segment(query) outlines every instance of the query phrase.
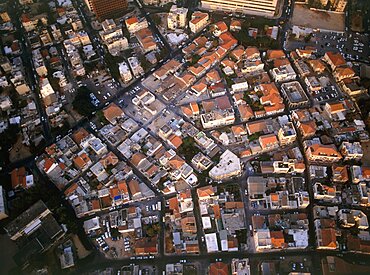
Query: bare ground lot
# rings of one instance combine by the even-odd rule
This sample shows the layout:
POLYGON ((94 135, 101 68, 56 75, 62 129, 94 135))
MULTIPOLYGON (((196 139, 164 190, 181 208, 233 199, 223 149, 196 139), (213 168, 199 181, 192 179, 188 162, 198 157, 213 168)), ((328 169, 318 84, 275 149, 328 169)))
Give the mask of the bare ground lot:
POLYGON ((370 166, 370 142, 364 142, 360 145, 362 145, 363 153, 362 162, 364 166, 370 166))
POLYGON ((345 14, 335 13, 316 10, 311 10, 305 5, 299 4, 295 4, 294 9, 292 21, 293 25, 316 29, 331 31, 344 32, 345 30, 345 14))

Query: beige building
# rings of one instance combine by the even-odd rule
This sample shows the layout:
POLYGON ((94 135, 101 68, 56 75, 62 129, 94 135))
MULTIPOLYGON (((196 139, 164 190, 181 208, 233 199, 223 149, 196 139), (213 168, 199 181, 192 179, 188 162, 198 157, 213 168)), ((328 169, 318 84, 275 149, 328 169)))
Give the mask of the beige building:
POLYGON ((279 129, 278 134, 278 138, 281 146, 284 146, 288 144, 293 143, 296 139, 296 132, 294 128, 293 123, 289 122, 288 124, 283 127, 279 129))
POLYGON ((170 10, 168 14, 167 20, 168 28, 172 30, 185 28, 187 24, 187 17, 188 9, 186 8, 177 7, 176 5, 173 5, 170 10))
POLYGON ((341 154, 340 154, 335 146, 335 145, 314 144, 307 148, 306 153, 308 160, 311 161, 327 162, 332 163, 340 161, 342 158, 341 154))
POLYGON ((276 10, 279 2, 278 0, 201 0, 201 6, 203 9, 230 12, 244 13, 249 14, 269 16, 273 16, 276 14, 276 10))
POLYGON ((330 0, 331 4, 332 4, 332 8, 337 12, 344 12, 345 9, 347 5, 348 1, 349 0, 330 0))
POLYGON ((133 78, 130 70, 126 62, 123 62, 119 64, 119 69, 120 75, 122 79, 123 82, 125 83, 129 82, 133 78))
POLYGON ((208 24, 209 16, 207 13, 197 11, 192 14, 192 17, 189 23, 189 27, 192 33, 196 33, 201 30, 208 24))

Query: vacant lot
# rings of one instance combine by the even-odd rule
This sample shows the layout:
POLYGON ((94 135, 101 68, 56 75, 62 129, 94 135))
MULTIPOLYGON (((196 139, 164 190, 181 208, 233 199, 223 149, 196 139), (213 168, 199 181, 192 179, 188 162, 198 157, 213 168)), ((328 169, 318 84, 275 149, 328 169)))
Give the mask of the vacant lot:
POLYGON ((315 10, 311 10, 304 5, 300 4, 296 4, 294 7, 294 11, 292 20, 292 24, 298 26, 315 29, 330 31, 345 32, 345 14, 340 14, 331 12, 327 12, 315 10))
POLYGON ((362 161, 363 165, 368 166, 370 166, 370 142, 364 142, 360 145, 362 145, 363 152, 363 156, 362 161))

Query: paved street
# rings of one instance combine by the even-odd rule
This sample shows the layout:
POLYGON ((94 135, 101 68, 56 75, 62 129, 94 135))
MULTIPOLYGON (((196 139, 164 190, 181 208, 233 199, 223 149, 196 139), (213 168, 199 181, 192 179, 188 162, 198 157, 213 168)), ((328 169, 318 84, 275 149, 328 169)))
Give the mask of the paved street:
MULTIPOLYGON (((349 261, 360 263, 368 261, 368 257, 351 253, 340 254, 334 251, 314 251, 316 240, 313 217, 313 207, 314 197, 309 170, 306 169, 304 174, 305 186, 309 193, 310 205, 305 209, 272 210, 268 209, 255 209, 250 206, 250 200, 247 194, 247 180, 249 173, 246 169, 239 179, 232 179, 224 184, 237 184, 244 204, 245 216, 245 227, 248 232, 248 246, 245 251, 237 252, 229 252, 207 253, 206 243, 202 241, 204 235, 198 197, 195 188, 191 188, 191 192, 197 228, 197 235, 200 251, 199 255, 165 255, 165 223, 161 222, 161 229, 159 234, 158 253, 153 260, 145 256, 134 256, 130 258, 119 260, 109 260, 95 250, 95 257, 88 262, 81 262, 73 273, 77 274, 107 267, 112 267, 118 270, 124 265, 141 264, 155 265, 159 275, 165 270, 165 264, 174 263, 181 261, 194 262, 206 267, 211 262, 220 261, 230 263, 233 258, 249 257, 255 265, 251 266, 253 275, 258 271, 257 264, 264 260, 271 260, 282 261, 287 257, 306 257, 314 263, 310 271, 318 275, 321 257, 328 255, 334 255, 342 257, 349 261), (253 215, 297 213, 307 213, 309 221, 309 245, 308 249, 298 251, 286 249, 279 251, 255 253, 253 241, 250 233, 253 215)), ((196 34, 193 38, 180 47, 172 49, 154 23, 149 13, 141 8, 141 16, 146 18, 153 33, 162 43, 167 55, 149 71, 126 87, 122 87, 119 83, 113 87, 109 87, 110 79, 107 83, 88 78, 78 83, 70 71, 65 51, 59 43, 56 47, 61 55, 65 73, 71 85, 69 98, 73 97, 72 89, 76 89, 82 84, 95 94, 100 103, 96 110, 101 110, 112 102, 126 109, 126 115, 133 119, 154 137, 155 133, 150 127, 152 122, 162 116, 162 111, 144 120, 138 114, 129 112, 127 105, 132 99, 135 94, 144 89, 142 83, 144 79, 151 75, 153 70, 157 70, 172 58, 182 61, 182 56, 181 50, 202 33, 196 34)), ((368 35, 351 32, 340 34, 316 32, 308 42, 293 40, 287 41, 288 36, 280 35, 279 42, 286 52, 306 46, 311 46, 317 48, 318 53, 322 54, 327 51, 337 51, 343 53, 348 60, 367 62, 370 52, 368 35)), ((32 87, 38 111, 40 115, 47 144, 51 144, 55 139, 51 133, 50 125, 37 88, 37 80, 31 58, 30 49, 23 41, 22 45, 23 53, 22 58, 26 67, 31 68, 27 72, 27 76, 32 87)), ((120 161, 128 163, 134 173, 154 192, 156 199, 161 202, 162 211, 158 220, 162 221, 165 213, 167 195, 163 195, 151 181, 114 146, 107 143, 108 149, 116 155, 120 161)), ((97 31, 92 28, 90 18, 84 14, 81 2, 78 6, 79 15, 83 20, 84 26, 91 39, 94 48, 97 52, 101 64, 106 66, 104 57, 106 52, 99 44, 97 31)), ((183 116, 177 105, 181 98, 184 97, 185 91, 180 95, 166 102, 162 95, 156 95, 157 101, 169 111, 187 122, 194 123, 188 118, 183 116)), ((274 20, 280 27, 280 33, 286 33, 291 26, 289 20, 293 11, 289 7, 290 0, 284 0, 281 17, 274 20)), ((333 102, 344 97, 336 86, 337 90, 316 97, 310 96, 309 107, 313 107, 315 103, 333 102)), ((89 117, 78 122, 70 131, 83 127, 98 137, 104 139, 98 131, 92 126, 96 119, 94 114, 89 117)), ((297 141, 290 147, 297 146, 304 153, 303 138, 298 128, 294 124, 297 135, 297 141)), ((284 100, 285 108, 284 112, 264 117, 265 118, 276 118, 283 115, 291 114, 286 100, 284 100)), ((192 11, 196 10, 198 1, 183 0, 182 3, 192 11)), ((30 158, 16 164, 34 166, 34 159, 30 158)), ((135 0, 135 4, 138 8, 143 6, 142 0, 135 0)), ((304 154, 304 162, 307 168, 310 164, 307 158, 304 154)), ((218 144, 223 152, 228 148, 224 145, 218 144)), ((237 119, 236 125, 246 124, 237 119)), ((210 131, 205 130, 206 136, 211 137, 210 131)), ((249 122, 261 120, 261 118, 253 118, 249 122)), ((18 28, 25 34, 19 21, 18 28)), ((301 85, 306 86, 302 80, 297 79, 301 85)), ((279 149, 287 151, 289 146, 279 149)), ((169 145, 163 144, 166 149, 170 149, 169 145)), ((330 203, 324 203, 321 205, 335 205, 330 203)), ((201 187, 207 184, 203 183, 196 187, 201 187)), ((108 209, 101 213, 108 214, 108 209)), ((129 203, 135 206, 140 203, 129 203)), ((277 87, 281 87, 280 83, 276 83, 277 87)), ((306 109, 307 106, 297 108, 306 109)), ((228 92, 229 100, 232 97, 228 92)), ((345 203, 341 207, 346 207, 345 203)))

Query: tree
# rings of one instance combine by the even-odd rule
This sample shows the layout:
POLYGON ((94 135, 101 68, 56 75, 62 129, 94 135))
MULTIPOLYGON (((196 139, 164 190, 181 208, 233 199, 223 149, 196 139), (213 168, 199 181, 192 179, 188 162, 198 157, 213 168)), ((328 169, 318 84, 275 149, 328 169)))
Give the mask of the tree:
POLYGON ((179 152, 179 154, 183 155, 186 161, 188 162, 192 161, 191 160, 194 156, 196 154, 199 152, 199 149, 195 146, 195 142, 193 138, 191 137, 187 137, 183 139, 183 143, 181 145, 178 150, 179 152))
POLYGON ((161 25, 161 19, 159 15, 157 14, 153 14, 152 17, 153 22, 158 26, 159 25, 161 25))
POLYGON ((96 112, 96 115, 100 122, 105 125, 109 123, 105 117, 103 112, 104 111, 100 110, 96 112))
POLYGON ((193 56, 192 54, 191 61, 191 65, 193 65, 197 63, 200 59, 201 57, 199 55, 195 54, 193 56))
POLYGON ((73 108, 81 115, 84 116, 89 116, 95 111, 95 107, 91 102, 90 94, 90 90, 85 87, 81 87, 77 89, 77 93, 75 98, 73 102, 72 103, 73 108))
POLYGON ((120 56, 114 56, 109 53, 105 54, 105 61, 107 66, 110 70, 111 75, 116 79, 120 79, 120 74, 118 64, 119 63, 123 62, 125 60, 120 56))

